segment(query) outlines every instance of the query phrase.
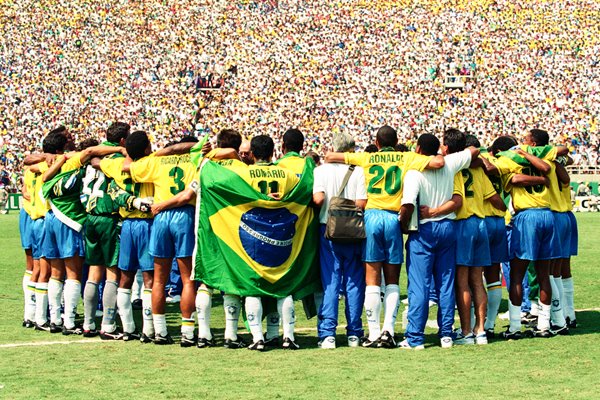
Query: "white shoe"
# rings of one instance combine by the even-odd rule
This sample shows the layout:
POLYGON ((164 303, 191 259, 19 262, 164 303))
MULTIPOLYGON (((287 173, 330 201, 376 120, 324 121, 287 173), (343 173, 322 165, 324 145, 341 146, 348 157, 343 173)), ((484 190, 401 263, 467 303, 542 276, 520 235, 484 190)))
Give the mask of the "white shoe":
POLYGON ((351 335, 350 337, 349 335, 347 339, 348 343, 348 347, 353 347, 351 348, 359 347, 360 345, 360 338, 357 336, 351 335))
POLYGON ((486 332, 485 331, 481 333, 478 333, 475 337, 475 344, 480 345, 486 345, 488 344, 488 340, 486 332))
POLYGON ((335 337, 331 336, 329 336, 320 341, 319 344, 319 348, 324 349, 335 349, 336 347, 336 342, 335 337))
POLYGON ((509 311, 505 311, 507 312, 498 315, 498 318, 502 320, 509 320, 510 318, 509 311))
POLYGON ((465 335, 460 331, 459 331, 455 340, 454 339, 454 344, 459 345, 471 345, 475 344, 475 337, 472 332, 466 335, 465 335))
POLYGON ((424 345, 411 346, 408 342, 407 339, 405 339, 399 343, 397 347, 401 349, 412 350, 422 350, 425 348, 424 345))
POLYGON ((166 303, 179 303, 181 301, 181 297, 180 295, 176 295, 174 296, 170 296, 166 298, 166 303))
POLYGON ((441 344, 441 348, 445 348, 445 349, 454 347, 453 346, 453 341, 451 337, 447 336, 443 337, 442 337, 440 342, 441 344))

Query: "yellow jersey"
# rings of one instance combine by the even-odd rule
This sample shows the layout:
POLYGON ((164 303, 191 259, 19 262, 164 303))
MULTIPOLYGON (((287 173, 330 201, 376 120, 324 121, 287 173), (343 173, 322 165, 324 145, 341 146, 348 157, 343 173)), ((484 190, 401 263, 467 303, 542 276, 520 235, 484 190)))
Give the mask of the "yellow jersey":
MULTIPOLYGON (((196 167, 191 161, 189 154, 156 157, 152 154, 130 164, 130 172, 133 182, 146 183, 152 183, 154 186, 154 202, 157 203, 168 200, 182 191, 193 181, 196 175, 196 167)), ((189 202, 190 206, 195 204, 195 198, 189 202)))
POLYGON ((382 150, 376 153, 344 153, 344 163, 363 167, 364 171, 368 199, 366 209, 377 209, 395 211, 400 211, 402 192, 402 181, 406 171, 411 170, 423 171, 429 163, 432 157, 410 152, 400 152, 382 150))
POLYGON ((271 194, 278 194, 281 198, 291 191, 299 181, 299 178, 291 171, 272 164, 259 163, 237 168, 235 167, 229 168, 241 177, 251 186, 256 190, 266 195, 271 194))
POLYGON ((76 152, 78 153, 73 154, 69 159, 65 161, 61 168, 61 173, 67 172, 70 171, 81 168, 82 167, 81 158, 81 152, 76 152))
MULTIPOLYGON (((501 176, 490 175, 488 178, 496 192, 504 201, 509 194, 505 190, 505 184, 501 176)), ((489 201, 484 201, 484 208, 485 216, 500 217, 505 217, 506 211, 502 211, 493 206, 489 201)), ((480 157, 484 158, 493 163, 496 158, 488 152, 481 150, 480 157)))
POLYGON ((33 183, 36 178, 36 174, 32 172, 29 168, 25 168, 23 176, 23 183, 31 199, 32 200, 26 200, 23 196, 22 201, 22 206, 25 212, 31 217, 32 211, 32 207, 31 203, 34 199, 35 192, 34 194, 33 189, 33 183))
MULTIPOLYGON (((125 157, 113 158, 104 157, 100 163, 100 168, 106 177, 113 179, 118 186, 123 190, 136 197, 145 198, 154 196, 154 186, 150 183, 134 183, 129 172, 122 171, 125 160, 125 157)), ((124 218, 151 218, 153 217, 151 213, 145 213, 136 209, 129 211, 122 207, 120 207, 120 215, 124 218)))
POLYGON ((32 212, 31 216, 33 220, 40 218, 45 217, 47 213, 50 209, 50 205, 48 201, 44 198, 42 194, 42 190, 44 183, 42 179, 42 174, 47 171, 49 167, 45 161, 37 164, 40 174, 36 174, 36 178, 34 181, 33 191, 31 192, 32 212))
POLYGON ((275 165, 286 169, 291 171, 295 173, 297 177, 301 177, 307 162, 313 162, 312 158, 307 158, 301 157, 298 153, 294 152, 287 152, 283 157, 276 161, 275 165))
POLYGON ((467 168, 460 172, 464 181, 464 194, 462 207, 457 212, 457 220, 466 219, 474 215, 480 218, 484 218, 486 216, 485 207, 485 201, 496 194, 496 191, 487 177, 482 168, 467 168))
POLYGON ((568 212, 573 210, 573 205, 571 199, 571 191, 570 184, 565 184, 567 185, 563 185, 563 187, 561 191, 560 190, 561 198, 568 212))
POLYGON ((549 196, 549 192, 545 185, 538 185, 523 187, 514 186, 510 184, 510 179, 516 174, 524 174, 532 176, 540 176, 541 174, 535 169, 530 166, 523 166, 513 161, 507 157, 501 156, 492 161, 498 170, 503 180, 506 184, 505 189, 511 193, 513 207, 516 212, 531 208, 549 208, 550 204, 549 196))
POLYGON ((556 166, 554 162, 550 162, 551 170, 548 176, 550 182, 550 186, 548 187, 550 206, 550 210, 557 212, 565 212, 569 211, 570 201, 570 192, 569 185, 566 185, 566 187, 560 182, 556 173, 556 166), (564 201, 562 193, 563 190, 569 193, 569 201, 567 205, 564 201))

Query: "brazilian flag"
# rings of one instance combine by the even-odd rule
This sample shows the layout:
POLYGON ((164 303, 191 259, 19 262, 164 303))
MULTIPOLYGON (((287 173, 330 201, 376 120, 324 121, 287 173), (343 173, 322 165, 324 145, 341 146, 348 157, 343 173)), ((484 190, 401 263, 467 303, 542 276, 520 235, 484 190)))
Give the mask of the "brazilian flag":
POLYGON ((280 200, 274 200, 257 191, 235 172, 210 161, 205 161, 200 168, 200 184, 197 201, 196 216, 198 223, 197 244, 194 257, 194 278, 212 287, 230 294, 259 297, 264 296, 280 298, 292 295, 298 300, 320 289, 320 279, 317 254, 319 240, 318 222, 309 206, 312 198, 312 190, 307 190, 308 185, 303 183, 302 179, 312 179, 312 174, 304 174, 299 183, 280 200))

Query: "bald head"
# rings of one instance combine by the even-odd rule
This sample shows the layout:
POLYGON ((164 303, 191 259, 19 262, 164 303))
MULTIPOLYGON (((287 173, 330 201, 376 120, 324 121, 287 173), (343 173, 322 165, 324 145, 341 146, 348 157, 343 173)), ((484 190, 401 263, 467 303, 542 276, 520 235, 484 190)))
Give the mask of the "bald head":
POLYGON ((243 140, 239 148, 239 155, 241 159, 245 164, 250 165, 254 163, 252 155, 250 148, 250 141, 247 140, 243 140))

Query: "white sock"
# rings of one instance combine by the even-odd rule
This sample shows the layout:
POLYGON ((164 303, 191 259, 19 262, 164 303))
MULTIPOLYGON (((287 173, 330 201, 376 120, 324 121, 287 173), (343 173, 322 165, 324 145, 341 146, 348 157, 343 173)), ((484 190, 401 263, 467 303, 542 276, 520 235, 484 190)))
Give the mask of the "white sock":
POLYGON ((166 320, 165 314, 152 314, 153 322, 154 329, 156 330, 156 334, 160 335, 164 337, 168 335, 166 320))
POLYGON ((48 321, 47 309, 48 309, 48 282, 38 282, 36 285, 36 289, 35 293, 36 299, 35 318, 35 322, 40 326, 44 324, 48 321))
POLYGON ((138 270, 135 276, 132 287, 132 301, 136 300, 141 298, 141 295, 144 289, 143 280, 143 278, 141 270, 138 270))
POLYGON ((295 323, 295 317, 294 302, 291 295, 282 299, 278 299, 277 304, 278 310, 281 317, 284 338, 288 338, 292 341, 295 341, 294 333, 295 323))
POLYGON ((521 306, 517 306, 512 304, 512 303, 509 298, 509 315, 510 323, 509 330, 510 332, 514 332, 521 331, 521 306))
POLYGON ((64 286, 64 298, 65 302, 64 319, 64 324, 67 329, 75 328, 75 316, 77 311, 77 307, 81 297, 81 284, 78 280, 67 279, 64 286))
POLYGON ((279 336, 280 315, 277 311, 269 313, 266 317, 267 323, 266 339, 270 339, 275 338, 279 336))
POLYGON ((381 335, 380 318, 381 307, 380 286, 367 286, 365 292, 365 299, 364 303, 367 319, 369 331, 369 340, 374 341, 378 339, 381 335))
POLYGON ((117 298, 118 284, 116 281, 112 281, 106 280, 105 282, 102 299, 103 305, 103 315, 101 325, 101 330, 105 332, 115 332, 117 328, 116 321, 116 314, 117 298))
POLYGON ((36 291, 37 283, 35 282, 28 281, 25 293, 25 308, 24 317, 25 321, 35 321, 36 315, 36 291))
POLYGON ((261 299, 257 297, 246 297, 245 302, 245 309, 247 317, 248 325, 251 333, 253 337, 253 342, 257 342, 260 340, 264 340, 262 329, 262 306, 261 299))
POLYGON ((144 288, 141 296, 142 300, 142 311, 143 327, 142 329, 143 333, 150 337, 155 333, 152 310, 152 304, 151 300, 152 294, 152 288, 144 288))
POLYGON ((241 300, 239 296, 235 295, 223 294, 223 305, 225 316, 225 325, 224 340, 237 340, 238 324, 239 320, 239 316, 241 308, 241 300))
POLYGON ((85 286, 83 295, 84 311, 84 316, 83 329, 87 331, 88 330, 96 330, 96 325, 95 320, 98 303, 98 286, 95 282, 87 281, 85 286))
POLYGON ((565 317, 567 317, 572 321, 576 320, 574 305, 574 290, 573 281, 572 277, 570 278, 562 279, 564 297, 565 299, 563 308, 565 313, 565 317))
POLYGON ((474 304, 472 301, 470 309, 470 329, 472 333, 474 330, 476 320, 475 317, 474 304))
POLYGON ((497 316, 502 298, 502 290, 501 283, 502 282, 499 281, 488 284, 487 287, 488 303, 487 307, 486 318, 484 326, 484 330, 494 329, 497 316))
POLYGON ((538 318, 537 328, 540 330, 546 330, 550 329, 550 321, 551 309, 551 305, 547 305, 540 302, 540 306, 538 318))
MULTIPOLYGON (((188 339, 193 339, 194 337, 195 323, 194 317, 192 314, 191 318, 181 318, 181 333, 182 337, 184 337, 188 339)), ((207 338, 210 339, 212 338, 207 338)))
POLYGON ((383 331, 388 331, 393 337, 399 304, 400 294, 400 290, 399 285, 391 284, 385 286, 384 305, 385 303, 384 312, 384 316, 383 331))
POLYGON ((31 294, 29 291, 28 287, 30 283, 30 278, 32 274, 32 271, 28 270, 26 270, 22 278, 22 286, 24 302, 24 313, 23 320, 26 321, 28 320, 29 311, 28 310, 31 300, 31 294))
POLYGON ((50 278, 48 285, 48 297, 50 313, 50 322, 58 326, 62 325, 60 308, 61 310, 61 302, 64 283, 54 278, 50 278))
POLYGON ((550 275, 550 280, 552 292, 551 303, 551 321, 553 326, 560 327, 564 327, 566 324, 565 316, 564 316, 561 302, 561 298, 563 295, 563 287, 561 278, 550 275))
POLYGON ((198 322, 198 338, 204 338, 210 340, 212 339, 212 335, 210 329, 210 319, 212 303, 212 290, 204 288, 199 288, 196 296, 195 303, 198 322))
POLYGON ((535 300, 531 300, 531 307, 530 314, 537 317, 539 314, 540 307, 537 299, 533 299, 535 300))
POLYGON ((131 290, 123 288, 118 288, 117 293, 117 306, 122 323, 123 331, 127 333, 133 333, 135 330, 135 324, 133 316, 133 311, 131 303, 131 290))

